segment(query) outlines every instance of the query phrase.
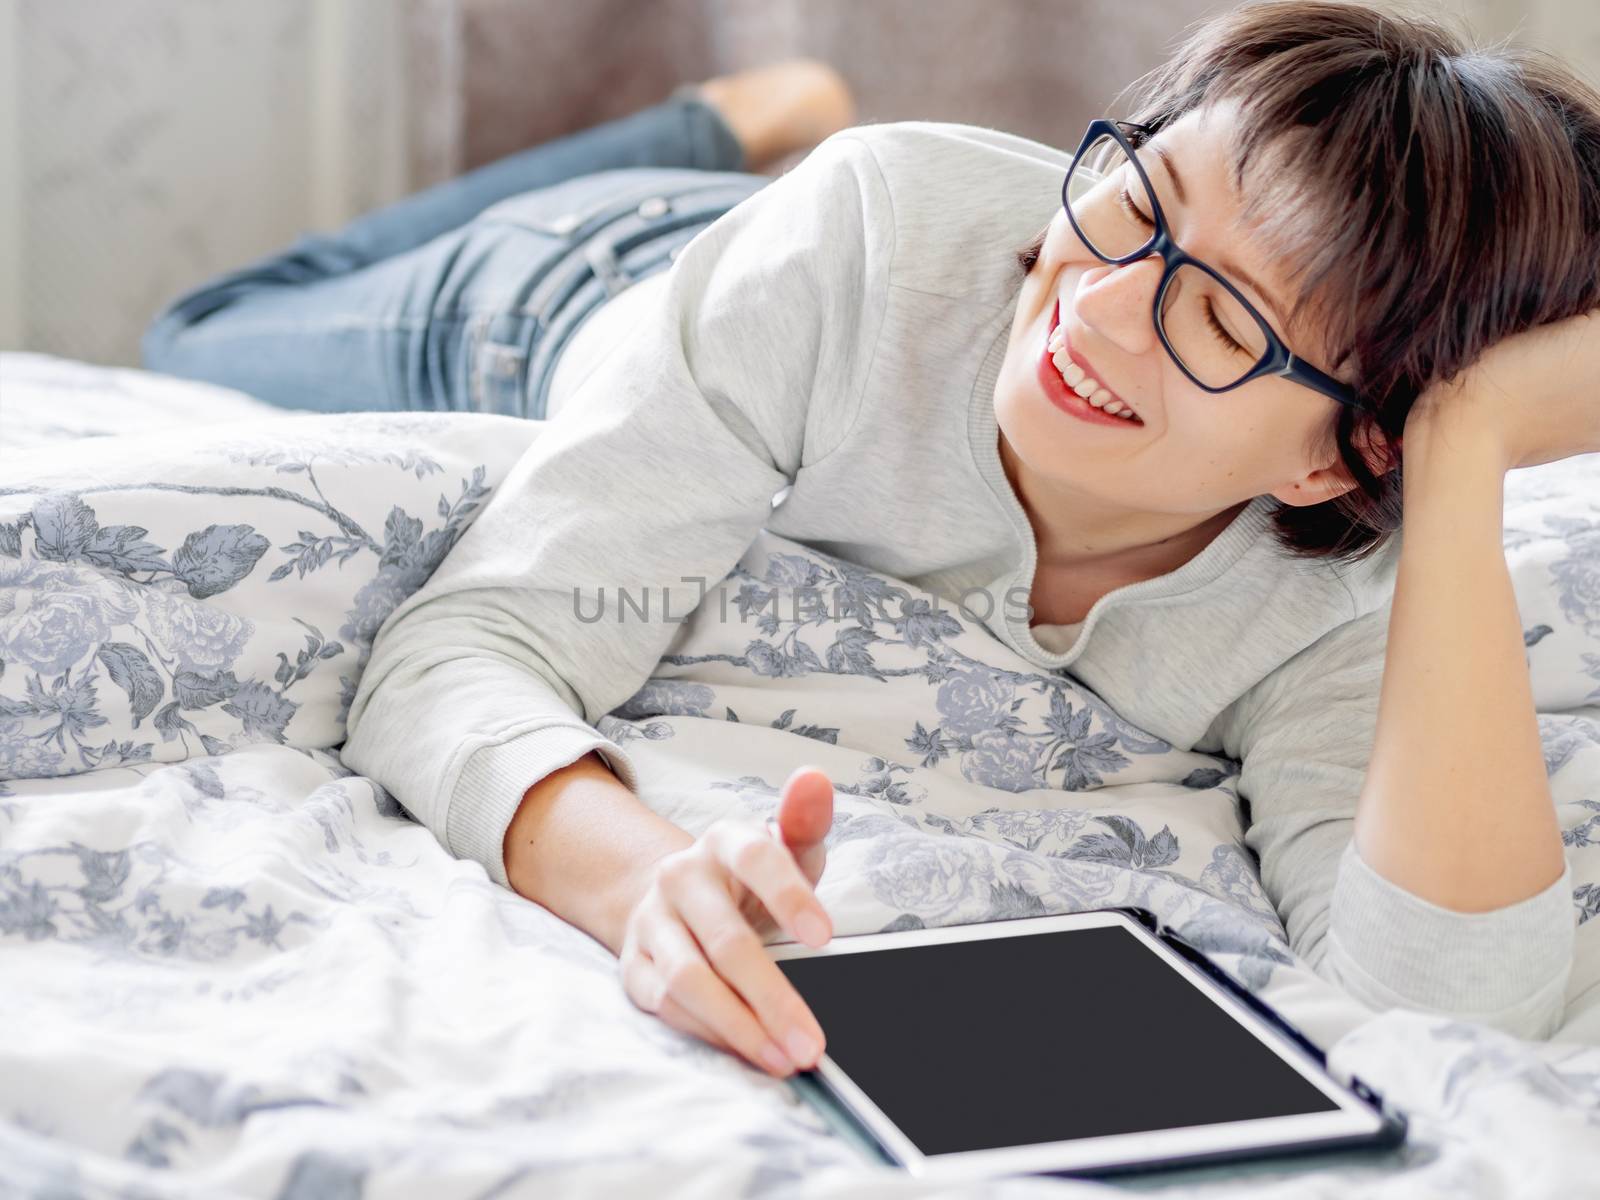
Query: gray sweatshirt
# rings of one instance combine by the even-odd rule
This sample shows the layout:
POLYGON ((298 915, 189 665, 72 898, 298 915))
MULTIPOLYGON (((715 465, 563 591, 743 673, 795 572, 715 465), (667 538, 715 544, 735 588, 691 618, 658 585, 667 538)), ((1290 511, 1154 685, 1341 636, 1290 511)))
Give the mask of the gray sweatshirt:
POLYGON ((1064 653, 1047 650, 1030 631, 1026 603, 1037 559, 1033 530, 1002 468, 992 396, 1022 278, 1011 252, 1051 219, 1069 157, 1029 139, 960 124, 901 122, 846 129, 701 233, 667 271, 626 291, 626 336, 610 336, 573 390, 430 580, 383 624, 350 712, 344 761, 382 784, 456 856, 477 860, 504 886, 503 835, 528 786, 595 749, 628 787, 640 783, 627 753, 593 726, 651 677, 681 620, 620 619, 617 594, 685 594, 684 577, 722 580, 762 528, 967 604, 999 639, 1037 667, 1070 672, 1131 723, 1181 748, 1237 758, 1250 847, 1295 951, 1366 1005, 1442 1011, 1538 1038, 1559 1026, 1576 933, 1569 874, 1535 897, 1493 912, 1443 910, 1376 875, 1353 850, 1352 824, 1374 733, 1399 541, 1355 568, 1294 559, 1270 537, 1271 497, 1257 497, 1203 552, 1173 572, 1105 594, 1064 653), (591 621, 600 582, 608 612, 591 621))

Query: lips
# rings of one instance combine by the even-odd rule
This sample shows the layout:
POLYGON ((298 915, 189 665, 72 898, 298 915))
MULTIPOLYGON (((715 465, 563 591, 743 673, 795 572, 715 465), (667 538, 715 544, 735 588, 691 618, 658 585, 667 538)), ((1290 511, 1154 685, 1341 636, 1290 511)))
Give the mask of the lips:
MULTIPOLYGON (((1107 413, 1095 407, 1068 385, 1055 364, 1054 357, 1048 346, 1048 340, 1054 333, 1059 323, 1059 301, 1053 311, 1049 332, 1036 363, 1036 377, 1042 390, 1051 403, 1065 413, 1087 423, 1122 427, 1126 429, 1143 429, 1144 423, 1136 414, 1132 419, 1107 413)), ((1100 382, 1099 377, 1091 373, 1091 377, 1100 382)), ((1072 361, 1079 362, 1075 355, 1072 361)))
MULTIPOLYGON (((1132 409, 1131 405, 1124 399, 1101 377, 1068 339, 1066 345, 1070 360, 1076 365, 1101 388, 1111 394, 1111 398, 1120 401, 1125 407, 1132 409)), ((1051 327, 1047 337, 1053 334, 1059 323, 1060 304, 1058 299, 1055 309, 1051 327)))

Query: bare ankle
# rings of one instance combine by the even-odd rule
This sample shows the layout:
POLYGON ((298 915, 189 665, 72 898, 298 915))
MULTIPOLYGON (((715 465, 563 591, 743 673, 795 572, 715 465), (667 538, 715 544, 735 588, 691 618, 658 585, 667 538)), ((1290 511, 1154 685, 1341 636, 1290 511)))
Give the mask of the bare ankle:
POLYGON ((698 94, 721 116, 743 148, 746 169, 754 171, 797 150, 806 149, 855 122, 855 103, 845 79, 832 67, 815 59, 787 60, 706 80, 697 86, 698 94))

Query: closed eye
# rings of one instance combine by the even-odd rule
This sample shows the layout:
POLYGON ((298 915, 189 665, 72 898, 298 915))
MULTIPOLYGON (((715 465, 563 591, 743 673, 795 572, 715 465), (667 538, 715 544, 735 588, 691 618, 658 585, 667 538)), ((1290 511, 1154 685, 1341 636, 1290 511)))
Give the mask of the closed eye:
POLYGON ((1140 223, 1148 227, 1154 227, 1154 221, 1146 216, 1133 204, 1131 196, 1125 187, 1118 190, 1118 202, 1126 211, 1130 215, 1140 223))
POLYGON ((1206 319, 1213 333, 1226 348, 1235 351, 1242 352, 1246 349, 1229 335, 1217 320, 1215 310, 1209 298, 1205 301, 1206 319))

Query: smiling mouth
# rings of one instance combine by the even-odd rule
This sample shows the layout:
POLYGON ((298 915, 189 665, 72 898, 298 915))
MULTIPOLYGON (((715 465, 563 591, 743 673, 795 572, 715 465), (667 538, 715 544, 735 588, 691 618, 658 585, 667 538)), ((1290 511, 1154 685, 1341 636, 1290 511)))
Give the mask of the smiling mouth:
POLYGON ((1144 421, 1108 389, 1078 357, 1063 333, 1063 350, 1051 350, 1060 321, 1060 303, 1058 299, 1053 311, 1045 346, 1037 364, 1036 375, 1046 395, 1054 405, 1070 415, 1090 423, 1143 429, 1144 421), (1089 396, 1082 394, 1086 382, 1089 396), (1092 402, 1097 396, 1100 404, 1092 402), (1058 359, 1066 360, 1058 365, 1058 359))

